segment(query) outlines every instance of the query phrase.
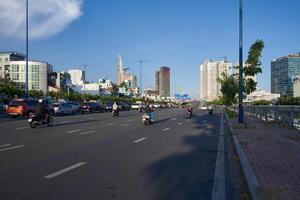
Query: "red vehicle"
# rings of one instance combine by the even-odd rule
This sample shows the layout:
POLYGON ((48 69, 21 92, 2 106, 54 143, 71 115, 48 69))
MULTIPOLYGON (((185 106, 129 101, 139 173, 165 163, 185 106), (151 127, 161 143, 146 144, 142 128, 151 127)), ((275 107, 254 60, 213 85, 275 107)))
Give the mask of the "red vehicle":
POLYGON ((22 99, 13 99, 8 105, 6 111, 6 113, 12 117, 13 118, 15 118, 19 116, 27 116, 27 117, 31 114, 35 112, 36 106, 38 102, 36 100, 26 99, 28 100, 22 99))

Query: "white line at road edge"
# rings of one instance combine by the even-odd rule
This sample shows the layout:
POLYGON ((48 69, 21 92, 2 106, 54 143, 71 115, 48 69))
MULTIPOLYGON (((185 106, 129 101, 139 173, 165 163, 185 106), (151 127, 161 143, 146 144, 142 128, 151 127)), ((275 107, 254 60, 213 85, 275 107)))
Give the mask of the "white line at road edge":
POLYGON ((225 174, 224 155, 224 134, 223 117, 223 113, 222 113, 220 129, 220 133, 218 141, 218 148, 216 162, 215 168, 214 181, 212 193, 212 200, 224 200, 226 199, 225 188, 225 174))
POLYGON ((86 135, 87 134, 97 132, 94 130, 90 131, 80 133, 80 135, 86 135))
POLYGON ((24 145, 18 145, 20 146, 15 146, 7 148, 1 149, 0 152, 4 151, 11 150, 24 147, 24 145))
POLYGON ((163 129, 163 131, 167 131, 171 129, 170 128, 167 128, 163 129))
POLYGON ((10 144, 3 144, 5 145, 0 145, 0 149, 2 147, 6 147, 12 145, 10 144))
POLYGON ((74 130, 66 132, 67 133, 73 133, 81 131, 81 129, 76 129, 78 130, 74 130))
POLYGON ((134 143, 138 143, 142 141, 148 139, 146 138, 141 138, 136 140, 135 139, 134 143))
POLYGON ((74 169, 86 164, 86 162, 80 162, 78 163, 73 165, 58 171, 48 175, 44 176, 45 178, 50 179, 62 174, 74 169))

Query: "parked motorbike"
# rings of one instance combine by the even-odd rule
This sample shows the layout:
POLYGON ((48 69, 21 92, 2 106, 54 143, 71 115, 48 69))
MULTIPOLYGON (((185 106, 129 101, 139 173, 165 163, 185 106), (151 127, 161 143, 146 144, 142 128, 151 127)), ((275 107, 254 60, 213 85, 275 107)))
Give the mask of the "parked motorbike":
POLYGON ((35 127, 43 125, 52 126, 53 124, 53 118, 49 115, 45 117, 43 117, 35 115, 31 115, 31 117, 30 115, 28 121, 29 123, 31 128, 37 128, 35 127))
POLYGON ((148 114, 144 114, 142 118, 144 125, 149 125, 153 123, 153 119, 150 118, 152 117, 148 114))

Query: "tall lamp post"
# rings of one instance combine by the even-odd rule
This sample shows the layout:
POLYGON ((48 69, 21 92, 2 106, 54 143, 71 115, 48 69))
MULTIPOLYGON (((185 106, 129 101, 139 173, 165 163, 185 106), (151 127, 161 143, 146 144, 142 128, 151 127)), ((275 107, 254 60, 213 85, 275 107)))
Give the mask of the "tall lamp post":
POLYGON ((139 66, 140 68, 140 96, 142 96, 142 71, 143 63, 146 62, 150 62, 147 60, 138 60, 137 62, 141 65, 139 66))
POLYGON ((238 122, 240 123, 244 123, 244 119, 243 102, 243 87, 244 89, 243 82, 243 0, 240 0, 239 17, 239 113, 238 122))
POLYGON ((26 0, 26 73, 25 71, 26 75, 26 80, 25 93, 25 97, 27 100, 28 96, 28 0, 26 0))

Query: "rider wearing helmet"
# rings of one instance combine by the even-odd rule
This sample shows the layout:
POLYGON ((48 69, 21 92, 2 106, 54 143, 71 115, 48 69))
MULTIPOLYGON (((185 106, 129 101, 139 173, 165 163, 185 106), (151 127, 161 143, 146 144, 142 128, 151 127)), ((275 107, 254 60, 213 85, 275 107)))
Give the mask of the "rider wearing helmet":
POLYGON ((37 104, 36 107, 36 113, 35 111, 36 115, 39 115, 37 116, 42 117, 44 120, 46 116, 50 114, 49 113, 48 111, 46 102, 42 99, 39 99, 37 104))

